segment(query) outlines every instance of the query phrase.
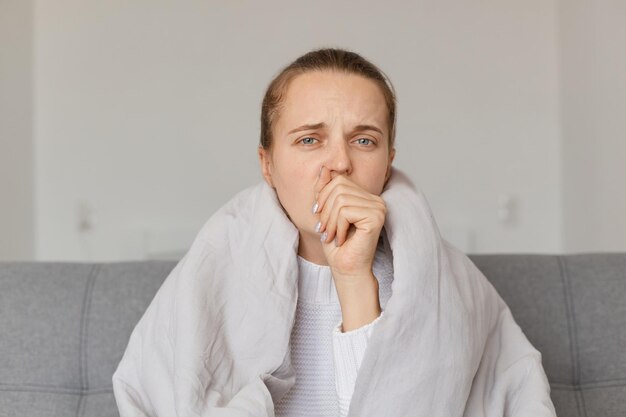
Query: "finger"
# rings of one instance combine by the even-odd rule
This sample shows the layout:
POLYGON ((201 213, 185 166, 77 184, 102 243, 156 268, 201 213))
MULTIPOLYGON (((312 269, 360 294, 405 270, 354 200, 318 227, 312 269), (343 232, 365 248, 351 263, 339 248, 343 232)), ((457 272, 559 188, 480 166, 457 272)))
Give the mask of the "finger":
MULTIPOLYGON (((343 245, 348 240, 350 236, 355 234, 359 231, 364 234, 379 235, 384 223, 384 215, 378 210, 374 210, 370 207, 350 206, 344 206, 338 211, 337 224, 341 225, 342 233, 347 234, 340 237, 338 234, 332 234, 330 231, 326 233, 326 239, 322 242, 331 242, 333 238, 337 238, 337 246, 343 245), (343 229, 346 223, 348 226, 344 232, 343 229)), ((340 229, 339 225, 334 229, 337 233, 340 229)))
POLYGON ((321 227, 321 230, 326 230, 326 226, 329 218, 332 212, 332 208, 335 204, 335 200, 340 196, 358 196, 362 194, 362 191, 348 184, 334 183, 331 182, 323 191, 324 195, 320 194, 318 201, 320 207, 318 211, 320 215, 319 219, 321 227))
POLYGON ((335 206, 337 198, 341 196, 358 196, 373 203, 383 200, 380 197, 369 193, 358 186, 346 178, 337 177, 323 189, 318 198, 318 211, 320 214, 321 231, 324 231, 333 207, 335 206))
POLYGON ((351 225, 347 218, 343 216, 339 216, 336 227, 336 236, 335 238, 336 246, 341 246, 347 239, 348 232, 351 225))
POLYGON ((365 230, 377 229, 379 222, 381 227, 384 222, 384 216, 385 210, 384 203, 377 201, 373 201, 360 195, 356 195, 340 194, 334 201, 332 207, 328 206, 323 214, 327 218, 324 224, 328 239, 332 239, 336 236, 338 227, 344 219, 358 228, 365 230))
POLYGON ((317 179, 314 185, 313 194, 314 205, 313 209, 313 213, 317 213, 320 211, 318 198, 320 192, 331 180, 330 170, 322 165, 317 179))
POLYGON ((325 234, 321 235, 324 237, 325 235, 325 240, 322 240, 323 243, 331 242, 335 239, 335 245, 339 246, 344 243, 347 238, 348 232, 351 226, 351 224, 346 216, 342 214, 352 209, 355 209, 355 207, 343 206, 338 212, 337 218, 332 221, 327 229, 325 234))
POLYGON ((377 196, 368 192, 343 175, 338 175, 329 182, 320 192, 317 198, 318 212, 322 211, 326 204, 330 203, 331 205, 334 197, 338 194, 347 193, 357 195, 361 195, 366 198, 374 200, 377 196))

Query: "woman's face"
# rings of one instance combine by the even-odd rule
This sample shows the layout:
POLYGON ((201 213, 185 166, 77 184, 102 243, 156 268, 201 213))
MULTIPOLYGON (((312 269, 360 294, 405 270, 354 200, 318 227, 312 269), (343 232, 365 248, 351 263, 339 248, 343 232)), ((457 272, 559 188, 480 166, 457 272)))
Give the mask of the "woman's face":
POLYGON ((311 209, 315 201, 314 186, 322 166, 326 166, 331 172, 331 176, 345 175, 356 184, 370 193, 380 195, 390 172, 395 150, 390 152, 387 119, 387 108, 383 94, 374 82, 358 75, 327 71, 313 71, 296 76, 290 83, 277 119, 273 127, 273 143, 270 151, 259 148, 259 155, 264 177, 270 186, 274 187, 281 204, 301 234, 319 239, 314 229, 318 219, 311 209))

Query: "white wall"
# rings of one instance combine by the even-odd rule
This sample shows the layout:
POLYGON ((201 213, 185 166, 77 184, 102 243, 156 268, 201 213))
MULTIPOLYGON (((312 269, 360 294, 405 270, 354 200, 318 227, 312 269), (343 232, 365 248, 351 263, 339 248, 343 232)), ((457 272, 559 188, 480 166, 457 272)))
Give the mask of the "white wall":
POLYGON ((32 259, 34 255, 34 185, 33 144, 32 73, 33 33, 32 2, 28 0, 0 0, 0 260, 23 260, 32 259))
POLYGON ((428 195, 438 220, 444 230, 467 230, 475 236, 467 249, 476 252, 560 252, 560 134, 558 122, 557 4, 549 1, 491 2, 431 2, 429 7, 415 10, 406 26, 405 43, 397 49, 391 64, 399 76, 401 132, 400 139, 401 155, 398 162, 420 180, 428 195), (499 199, 508 194, 513 198, 512 219, 505 224, 498 221, 499 199))
POLYGON ((562 111, 564 165, 563 175, 566 179, 563 190, 564 212, 564 249, 569 252, 592 251, 626 251, 626 74, 626 2, 611 0, 560 0, 561 13, 562 111))
POLYGON ((281 67, 313 47, 338 46, 356 50, 385 70, 397 87, 399 104, 397 166, 407 171, 425 191, 444 234, 464 249, 475 252, 560 252, 560 157, 557 1, 464 2, 433 0, 419 2, 278 2, 227 2, 203 5, 196 2, 118 1, 96 2, 61 0, 55 2, 37 1, 35 17, 36 145, 37 175, 37 259, 138 259, 151 252, 184 250, 207 218, 237 191, 260 180, 256 156, 261 98, 268 83, 281 67), (510 223, 498 221, 498 201, 502 194, 511 194, 515 205, 510 223), (79 226, 81 204, 86 222, 82 232, 79 226))

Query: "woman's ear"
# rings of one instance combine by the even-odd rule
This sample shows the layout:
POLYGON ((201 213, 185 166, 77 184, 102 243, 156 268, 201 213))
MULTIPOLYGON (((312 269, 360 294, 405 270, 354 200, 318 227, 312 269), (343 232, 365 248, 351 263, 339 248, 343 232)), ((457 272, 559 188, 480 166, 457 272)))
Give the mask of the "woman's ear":
POLYGON ((265 180, 270 187, 274 188, 271 175, 271 152, 265 149, 261 146, 259 146, 258 151, 259 161, 261 166, 262 174, 265 180))

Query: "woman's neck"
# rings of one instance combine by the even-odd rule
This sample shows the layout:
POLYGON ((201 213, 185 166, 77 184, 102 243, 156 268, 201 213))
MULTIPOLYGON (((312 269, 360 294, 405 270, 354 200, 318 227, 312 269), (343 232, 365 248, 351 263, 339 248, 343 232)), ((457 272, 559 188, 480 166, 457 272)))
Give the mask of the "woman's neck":
POLYGON ((328 265, 325 255, 323 251, 322 245, 318 234, 300 233, 298 251, 298 255, 310 262, 320 265, 328 265))

